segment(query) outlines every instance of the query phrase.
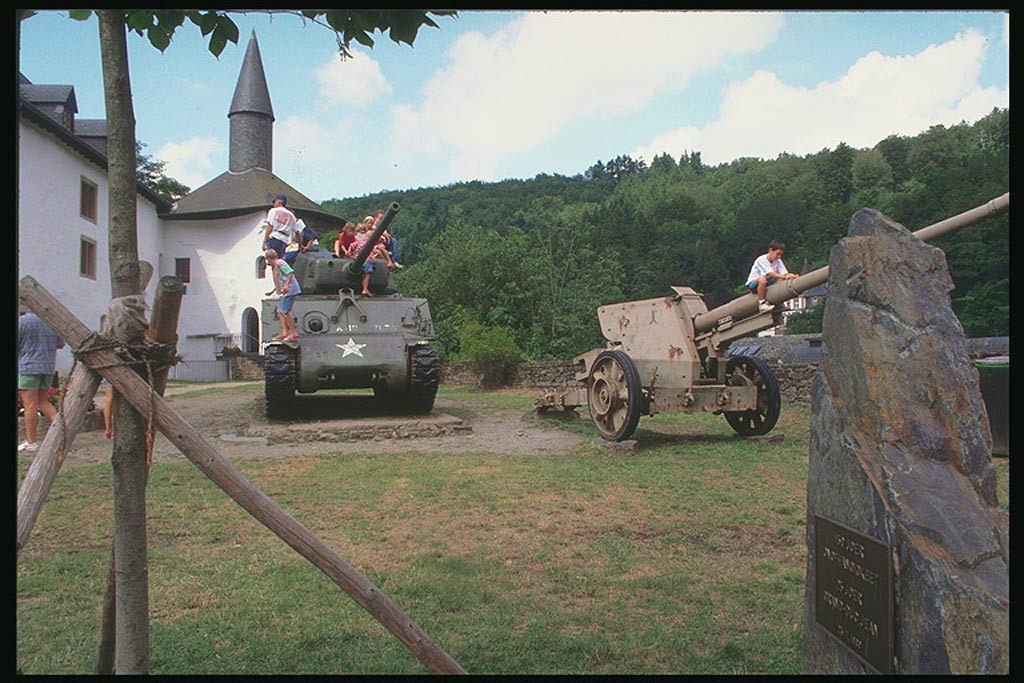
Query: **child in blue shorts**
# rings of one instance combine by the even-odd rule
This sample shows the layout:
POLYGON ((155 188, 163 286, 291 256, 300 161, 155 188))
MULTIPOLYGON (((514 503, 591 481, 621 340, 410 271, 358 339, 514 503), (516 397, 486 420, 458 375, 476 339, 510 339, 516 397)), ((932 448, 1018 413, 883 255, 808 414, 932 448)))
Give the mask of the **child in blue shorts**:
POLYGON ((274 341, 298 341, 299 337, 293 317, 290 313, 296 296, 301 293, 301 287, 295 277, 293 268, 273 249, 267 249, 265 253, 266 263, 271 266, 276 292, 281 295, 278 307, 278 315, 281 325, 281 333, 273 338, 274 341))

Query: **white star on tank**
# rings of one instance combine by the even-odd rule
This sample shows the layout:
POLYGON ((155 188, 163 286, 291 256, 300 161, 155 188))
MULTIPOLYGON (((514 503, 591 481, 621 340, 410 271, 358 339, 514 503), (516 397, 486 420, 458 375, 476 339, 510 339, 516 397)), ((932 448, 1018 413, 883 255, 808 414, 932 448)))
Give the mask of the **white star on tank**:
POLYGON ((358 344, 350 337, 347 343, 343 345, 339 344, 335 344, 335 346, 343 350, 343 358, 354 354, 363 357, 361 350, 368 344, 358 344))

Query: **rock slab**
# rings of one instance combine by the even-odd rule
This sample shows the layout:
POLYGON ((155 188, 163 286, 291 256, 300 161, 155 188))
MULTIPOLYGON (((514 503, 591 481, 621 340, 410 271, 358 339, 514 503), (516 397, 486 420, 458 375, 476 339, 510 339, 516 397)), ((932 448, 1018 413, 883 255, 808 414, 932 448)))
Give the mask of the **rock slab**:
POLYGON ((817 556, 814 519, 820 516, 893 548, 892 672, 910 674, 988 674, 1009 672, 1009 515, 998 507, 991 459, 992 439, 976 369, 971 363, 963 330, 951 309, 949 294, 953 287, 943 252, 920 241, 902 226, 874 210, 864 209, 853 216, 848 235, 832 249, 822 340, 822 362, 813 384, 808 483, 807 536, 808 558, 803 672, 817 674, 870 673, 875 671, 816 619, 815 585, 817 556))

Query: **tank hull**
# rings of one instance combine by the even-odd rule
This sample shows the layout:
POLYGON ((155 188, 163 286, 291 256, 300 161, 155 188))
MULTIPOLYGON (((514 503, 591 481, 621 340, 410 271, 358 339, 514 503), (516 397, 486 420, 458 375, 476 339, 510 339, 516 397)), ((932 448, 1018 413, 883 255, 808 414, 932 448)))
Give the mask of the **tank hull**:
MULTIPOLYGON (((359 388, 385 389, 394 395, 403 392, 410 382, 410 349, 428 344, 435 337, 426 299, 395 295, 364 297, 345 292, 336 296, 320 295, 299 295, 295 300, 292 311, 300 337, 296 344, 296 390, 302 393, 312 393, 322 389, 359 388)), ((262 302, 262 338, 269 341, 280 332, 277 312, 278 298, 268 298, 262 302)))

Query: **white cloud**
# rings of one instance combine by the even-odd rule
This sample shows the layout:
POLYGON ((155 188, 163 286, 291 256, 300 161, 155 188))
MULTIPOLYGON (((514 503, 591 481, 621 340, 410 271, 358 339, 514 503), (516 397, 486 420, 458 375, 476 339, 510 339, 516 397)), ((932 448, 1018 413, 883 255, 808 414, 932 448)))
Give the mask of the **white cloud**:
POLYGON ((780 153, 807 154, 844 142, 855 147, 868 147, 891 134, 914 135, 936 124, 951 125, 980 118, 996 107, 1009 107, 1009 90, 979 87, 978 76, 988 46, 984 35, 972 29, 943 44, 931 46, 912 56, 889 57, 873 51, 860 59, 839 79, 809 88, 788 86, 772 73, 760 71, 727 87, 718 119, 702 127, 686 126, 661 134, 648 145, 632 153, 649 161, 664 151, 677 158, 685 150, 700 150, 704 162, 714 164, 742 157, 774 158, 780 153))
POLYGON ((390 93, 394 90, 382 74, 379 63, 362 50, 352 49, 352 58, 342 62, 336 53, 331 60, 317 68, 314 75, 319 85, 319 98, 329 104, 343 104, 362 108, 369 106, 381 97, 390 93))
POLYGON ((425 98, 420 106, 402 105, 394 108, 395 153, 445 153, 453 177, 490 179, 500 160, 535 149, 580 118, 614 116, 643 109, 658 92, 683 89, 694 75, 713 66, 729 55, 759 49, 775 37, 783 22, 781 15, 749 12, 587 12, 528 12, 489 36, 474 31, 460 36, 449 51, 450 66, 437 72, 424 87, 425 98))
POLYGON ((274 147, 274 171, 296 186, 324 186, 323 169, 333 167, 340 172, 345 165, 341 160, 346 159, 345 154, 351 152, 348 148, 349 126, 343 119, 332 128, 326 128, 311 119, 300 116, 292 116, 275 124, 274 147))
POLYGON ((153 157, 158 160, 166 162, 165 174, 194 189, 209 181, 224 165, 222 158, 212 159, 213 155, 220 155, 225 149, 223 144, 217 138, 210 137, 206 138, 194 138, 181 142, 170 142, 165 144, 156 151, 153 157))

